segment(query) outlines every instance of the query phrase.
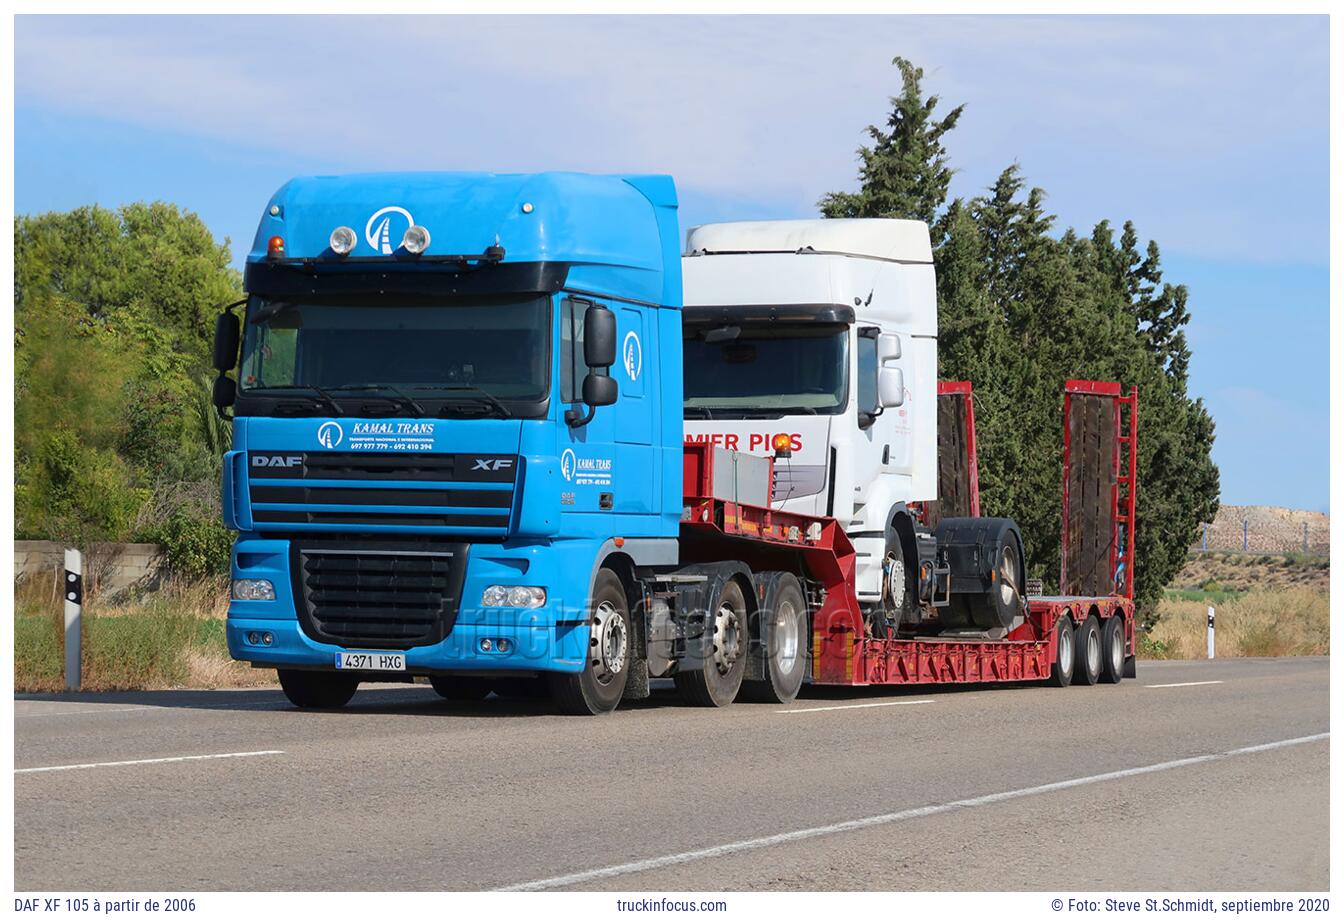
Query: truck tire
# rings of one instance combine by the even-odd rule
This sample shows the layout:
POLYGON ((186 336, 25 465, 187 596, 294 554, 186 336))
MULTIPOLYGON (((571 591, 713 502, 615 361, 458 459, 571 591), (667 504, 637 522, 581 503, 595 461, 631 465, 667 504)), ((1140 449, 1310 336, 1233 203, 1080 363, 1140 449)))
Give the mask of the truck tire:
POLYGON ((1120 615, 1114 614, 1107 619, 1102 629, 1102 668, 1100 680, 1105 683, 1119 683, 1123 676, 1126 661, 1123 619, 1120 615))
POLYGON ((759 617, 764 656, 765 676, 763 680, 743 681, 742 698, 755 702, 788 703, 795 699, 801 688, 806 673, 809 638, 807 609, 801 586, 796 576, 786 572, 776 574, 767 591, 759 617))
POLYGON ((742 590, 736 581, 729 580, 724 583, 710 610, 713 616, 705 626, 713 631, 712 649, 703 662, 703 666, 693 670, 679 671, 674 676, 674 684, 683 700, 693 705, 707 707, 722 707, 733 703, 742 684, 747 661, 748 625, 746 602, 742 590))
POLYGON ((1136 678, 1137 674, 1136 660, 1136 656, 1132 655, 1125 658, 1123 677, 1130 679, 1136 678))
POLYGON ((1074 685, 1095 685, 1101 674, 1104 658, 1101 639, 1101 632, 1097 617, 1091 614, 1077 629, 1075 645, 1075 662, 1073 680, 1074 685))
POLYGON ((290 702, 302 709, 329 709, 340 708, 350 701, 358 686, 358 679, 346 675, 326 672, 279 669, 277 673, 283 692, 290 702))
POLYGON ((491 681, 485 677, 450 675, 432 675, 429 682, 437 694, 445 700, 458 701, 479 701, 485 699, 491 691, 491 681))
POLYGON ((614 711, 621 700, 629 674, 635 640, 624 587, 619 577, 610 569, 601 569, 595 579, 591 604, 588 652, 584 669, 578 673, 548 673, 547 678, 552 699, 563 713, 573 715, 600 715, 614 711))
POLYGON ((1066 687, 1071 685, 1075 662, 1075 631, 1071 617, 1067 613, 1059 617, 1055 628, 1057 653, 1055 661, 1052 666, 1049 684, 1056 687, 1066 687))

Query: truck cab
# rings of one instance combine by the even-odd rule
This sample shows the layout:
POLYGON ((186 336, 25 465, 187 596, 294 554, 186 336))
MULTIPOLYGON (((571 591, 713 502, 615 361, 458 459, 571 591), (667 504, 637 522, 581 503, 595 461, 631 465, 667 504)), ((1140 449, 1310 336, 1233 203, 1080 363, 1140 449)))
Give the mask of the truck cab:
POLYGON ((934 268, 927 226, 919 221, 858 219, 737 222, 703 225, 689 230, 682 265, 685 436, 688 442, 709 442, 729 449, 775 456, 774 508, 838 519, 856 550, 856 592, 861 605, 887 608, 890 622, 876 624, 895 628, 902 608, 909 614, 919 556, 911 504, 937 499, 937 311, 934 268))
POLYGON ((681 290, 675 189, 667 176, 596 176, 575 174, 393 173, 293 179, 267 201, 245 269, 246 301, 219 318, 215 404, 233 419, 233 442, 224 462, 223 511, 236 537, 227 636, 233 657, 278 670, 285 692, 299 705, 341 705, 361 680, 429 678, 444 696, 485 696, 491 677, 548 675, 554 691, 576 709, 614 708, 635 636, 627 613, 590 626, 590 602, 601 585, 629 588, 633 566, 674 565, 681 504, 681 290))

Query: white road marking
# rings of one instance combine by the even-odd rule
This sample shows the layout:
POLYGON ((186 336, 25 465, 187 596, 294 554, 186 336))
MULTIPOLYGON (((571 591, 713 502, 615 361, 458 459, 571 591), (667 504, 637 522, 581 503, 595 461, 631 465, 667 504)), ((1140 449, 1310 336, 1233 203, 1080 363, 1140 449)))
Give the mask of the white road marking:
POLYGON ((776 711, 786 714, 814 712, 850 709, 860 709, 877 707, 924 704, 935 702, 931 699, 923 699, 919 700, 911 700, 889 701, 873 703, 851 704, 818 707, 781 709, 776 711))
POLYGON ((1317 734, 1142 766, 901 811, 730 843, 708 848, 641 860, 513 885, 495 890, 504 891, 542 890, 586 883, 596 880, 662 868, 768 847, 925 817, 1104 782, 1206 763, 1225 758, 1262 752, 1329 739, 1330 732, 1317 734))
POLYGON ((44 718, 52 716, 83 714, 96 714, 147 710, 155 707, 143 706, 134 706, 130 707, 120 707, 112 708, 104 707, 24 713, 16 713, 15 718, 44 718))
POLYGON ((1147 688, 1152 689, 1210 685, 1215 684, 1223 684, 1224 680, 1210 680, 1206 681, 1183 682, 1162 684, 1144 685, 1147 688))
POLYGON ((237 758, 285 754, 280 750, 264 750, 259 751, 180 756, 111 762, 102 762, 14 769, 16 774, 89 769, 95 768, 167 763, 227 758, 237 758))

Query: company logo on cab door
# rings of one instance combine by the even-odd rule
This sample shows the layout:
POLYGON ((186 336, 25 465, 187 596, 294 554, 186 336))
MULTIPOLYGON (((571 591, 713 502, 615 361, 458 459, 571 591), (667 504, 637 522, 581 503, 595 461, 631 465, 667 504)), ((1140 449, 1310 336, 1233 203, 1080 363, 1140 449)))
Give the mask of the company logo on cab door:
MULTIPOLYGON (((686 434, 685 443, 712 443, 730 450, 770 453, 774 451, 771 446, 776 433, 751 433, 746 435, 730 432, 686 434)), ((803 450, 803 438, 801 433, 787 433, 791 442, 790 450, 794 452, 803 450)))

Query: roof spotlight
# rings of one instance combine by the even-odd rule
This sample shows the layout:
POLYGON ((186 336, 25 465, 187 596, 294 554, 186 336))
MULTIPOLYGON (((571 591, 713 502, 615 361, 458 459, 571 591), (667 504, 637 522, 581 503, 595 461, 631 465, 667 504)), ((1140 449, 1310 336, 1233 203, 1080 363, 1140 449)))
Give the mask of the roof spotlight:
POLYGON ((339 226, 330 234, 329 245, 333 252, 341 256, 348 255, 356 245, 357 237, 353 229, 346 226, 339 226))
POLYGON ((402 241, 402 246, 409 254, 418 255, 424 252, 430 244, 430 233, 424 226, 412 225, 406 231, 402 241))

